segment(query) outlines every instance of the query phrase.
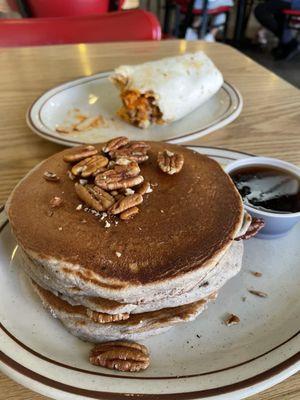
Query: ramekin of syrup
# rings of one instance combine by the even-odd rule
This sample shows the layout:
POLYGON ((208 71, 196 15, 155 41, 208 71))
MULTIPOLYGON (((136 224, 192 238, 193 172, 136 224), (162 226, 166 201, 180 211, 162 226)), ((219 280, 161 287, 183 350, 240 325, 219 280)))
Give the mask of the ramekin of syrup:
POLYGON ((233 181, 243 200, 245 209, 254 217, 259 218, 263 218, 265 222, 265 226, 256 237, 265 238, 273 238, 286 235, 291 228, 300 220, 300 169, 294 165, 278 159, 263 157, 250 157, 233 162, 224 169, 230 176, 233 181))

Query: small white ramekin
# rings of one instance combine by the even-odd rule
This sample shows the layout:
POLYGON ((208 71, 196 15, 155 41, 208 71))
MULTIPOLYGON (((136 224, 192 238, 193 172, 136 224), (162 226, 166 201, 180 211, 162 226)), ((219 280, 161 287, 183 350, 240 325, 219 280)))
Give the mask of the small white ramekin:
MULTIPOLYGON (((300 221, 300 212, 292 213, 279 213, 263 211, 244 203, 244 208, 254 217, 259 218, 263 218, 265 222, 265 227, 255 236, 260 238, 269 239, 285 236, 288 232, 296 223, 300 221)), ((225 170, 228 174, 242 167, 263 165, 272 167, 273 166, 292 173, 300 178, 300 168, 299 168, 292 164, 278 159, 265 157, 250 157, 235 161, 226 166, 225 170)))

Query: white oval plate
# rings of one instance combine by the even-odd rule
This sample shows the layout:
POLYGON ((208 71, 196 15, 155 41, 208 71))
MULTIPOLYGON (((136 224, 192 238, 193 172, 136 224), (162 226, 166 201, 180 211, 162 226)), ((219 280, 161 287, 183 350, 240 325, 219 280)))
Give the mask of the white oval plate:
MULTIPOLYGON (((0 234, 0 367, 2 371, 23 385, 52 398, 67 400, 108 399, 125 400, 129 398, 146 400, 221 399, 233 400, 244 398, 267 388, 283 380, 300 369, 299 347, 300 343, 299 326, 300 304, 299 288, 300 280, 300 250, 299 245, 300 223, 285 238, 270 240, 253 239, 245 243, 245 253, 242 271, 220 291, 218 299, 195 321, 173 328, 170 332, 142 341, 150 349, 152 361, 148 370, 140 373, 119 373, 90 365, 87 358, 91 345, 81 341, 70 334, 44 310, 29 286, 19 266, 19 254, 8 223, 2 212, 3 222, 0 234), (240 324, 228 327, 221 322, 226 312, 237 314, 241 320, 240 324), (247 292, 248 287, 268 293, 268 298, 256 297, 247 292), (249 271, 260 271, 264 274, 259 278, 252 275, 249 271)), ((198 151, 213 157, 224 165, 233 160, 242 158, 249 155, 216 148, 192 147, 198 151)))
POLYGON ((216 130, 230 123, 237 118, 242 109, 243 103, 241 95, 231 84, 224 82, 223 86, 211 99, 184 118, 172 124, 164 126, 155 125, 147 129, 142 130, 126 123, 116 115, 116 111, 120 108, 121 104, 118 91, 108 79, 110 72, 104 72, 95 75, 74 80, 51 89, 38 98, 29 109, 26 117, 27 123, 32 130, 47 140, 68 146, 74 146, 79 144, 105 142, 118 135, 128 136, 132 140, 147 140, 166 141, 174 143, 180 143, 198 138, 216 130), (102 115, 106 121, 106 126, 95 128, 84 132, 64 134, 56 132, 56 127, 63 124, 69 112, 77 108, 85 115, 91 116, 102 115))

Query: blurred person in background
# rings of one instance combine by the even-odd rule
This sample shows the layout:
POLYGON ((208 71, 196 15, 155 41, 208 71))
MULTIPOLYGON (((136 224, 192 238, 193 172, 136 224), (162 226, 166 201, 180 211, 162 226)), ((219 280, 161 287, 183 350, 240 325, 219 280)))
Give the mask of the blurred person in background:
MULTIPOLYGON (((215 16, 212 19, 209 29, 204 38, 205 41, 214 42, 216 39, 217 34, 221 32, 224 28, 224 24, 227 16, 223 13, 215 16)), ((213 9, 220 7, 226 6, 233 7, 233 0, 208 0, 208 10, 213 9)), ((200 27, 201 23, 201 15, 195 17, 192 25, 192 29, 196 30, 200 27)), ((196 32, 190 29, 187 33, 187 39, 197 40, 198 36, 196 32)), ((194 10, 201 10, 203 7, 203 0, 196 0, 194 4, 194 10)))
POLYGON ((282 11, 285 9, 291 9, 300 10, 300 0, 268 0, 257 5, 254 11, 255 16, 261 25, 273 33, 279 40, 278 46, 271 51, 276 60, 291 58, 298 50, 299 44, 297 40, 293 35, 292 31, 285 26, 285 17, 282 11))

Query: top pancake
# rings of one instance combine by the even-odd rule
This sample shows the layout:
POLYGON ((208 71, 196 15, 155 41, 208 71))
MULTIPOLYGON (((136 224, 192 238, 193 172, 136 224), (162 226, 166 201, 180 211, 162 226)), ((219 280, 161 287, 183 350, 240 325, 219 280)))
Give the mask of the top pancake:
MULTIPOLYGON (((141 173, 153 186, 153 192, 145 195, 139 214, 129 221, 119 221, 118 225, 113 224, 108 228, 104 228, 104 221, 82 210, 76 212, 76 208, 81 202, 74 191, 74 182, 67 177, 68 164, 63 161, 63 154, 75 152, 75 148, 58 153, 41 163, 20 182, 13 192, 9 200, 7 209, 13 232, 18 242, 24 250, 36 255, 41 259, 51 259, 67 262, 74 266, 74 274, 77 265, 94 272, 101 278, 131 284, 145 284, 170 279, 202 267, 223 253, 237 233, 241 225, 243 212, 242 201, 230 178, 215 161, 183 147, 157 142, 149 142, 151 149, 149 153, 149 160, 141 164, 141 173), (157 153, 166 149, 183 154, 185 160, 183 168, 180 173, 171 176, 162 172, 157 166, 157 153), (49 215, 50 201, 55 195, 63 198, 63 205, 53 211, 53 216, 49 215), (60 182, 48 182, 42 177, 46 170, 56 173, 60 178, 60 182), (117 257, 116 252, 121 253, 121 257, 117 257), (82 223, 83 218, 87 223, 82 223)), ((104 145, 98 145, 100 150, 104 145)))

